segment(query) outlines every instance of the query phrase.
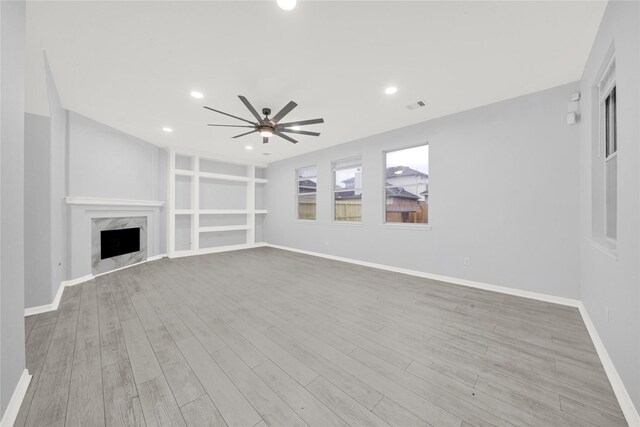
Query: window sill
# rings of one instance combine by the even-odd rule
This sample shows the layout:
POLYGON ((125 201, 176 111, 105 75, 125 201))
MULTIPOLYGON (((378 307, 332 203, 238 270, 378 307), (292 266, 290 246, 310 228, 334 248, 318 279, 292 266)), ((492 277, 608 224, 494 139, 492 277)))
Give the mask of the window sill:
POLYGON ((347 226, 362 226, 363 224, 362 222, 348 221, 334 221, 336 220, 332 221, 332 225, 347 226))
POLYGON ((318 223, 317 220, 305 219, 296 219, 297 224, 298 223, 305 224, 316 224, 318 223))
POLYGON ((616 246, 616 244, 606 239, 600 238, 590 238, 592 239, 587 238, 587 240, 591 245, 591 246, 607 255, 618 262, 618 252, 616 246))
POLYGON ((431 230, 431 226, 428 224, 403 223, 383 223, 382 226, 383 228, 394 229, 403 229, 418 230, 422 230, 426 231, 431 230))

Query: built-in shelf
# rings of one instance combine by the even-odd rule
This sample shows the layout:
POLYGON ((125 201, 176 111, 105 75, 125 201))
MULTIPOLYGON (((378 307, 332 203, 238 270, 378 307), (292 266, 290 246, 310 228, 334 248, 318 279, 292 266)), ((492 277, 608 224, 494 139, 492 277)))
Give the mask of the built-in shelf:
POLYGON ((230 226, 215 226, 201 227, 199 228, 199 232, 215 232, 230 231, 243 230, 247 230, 251 227, 248 225, 232 225, 230 226))
POLYGON ((117 199, 102 198, 80 197, 67 196, 65 199, 66 204, 71 205, 84 205, 117 206, 131 206, 154 207, 160 207, 164 205, 165 201, 145 200, 117 199))
POLYGON ((199 214, 213 215, 217 215, 248 214, 250 213, 250 211, 245 209, 201 209, 200 211, 199 209, 199 214))
POLYGON ((169 182, 167 187, 168 225, 168 257, 207 253, 236 248, 254 247, 256 243, 256 232, 261 232, 262 221, 267 209, 256 209, 256 200, 262 202, 266 181, 263 169, 256 173, 256 169, 265 167, 248 164, 240 165, 196 154, 190 154, 169 150, 168 161, 169 182), (202 209, 202 204, 223 209, 202 209), (234 236, 225 235, 224 232, 238 231, 234 236), (226 202, 226 197, 232 193, 235 197, 226 202), (239 201, 240 194, 246 197, 246 202, 239 201), (239 219, 230 221, 234 215, 239 219), (238 244, 229 244, 237 240, 238 244), (228 225, 231 221, 236 225, 228 225), (204 244, 201 248, 201 238, 204 244))
POLYGON ((250 182, 251 178, 244 176, 240 176, 223 174, 204 172, 199 172, 198 174, 200 178, 214 179, 231 181, 250 182))

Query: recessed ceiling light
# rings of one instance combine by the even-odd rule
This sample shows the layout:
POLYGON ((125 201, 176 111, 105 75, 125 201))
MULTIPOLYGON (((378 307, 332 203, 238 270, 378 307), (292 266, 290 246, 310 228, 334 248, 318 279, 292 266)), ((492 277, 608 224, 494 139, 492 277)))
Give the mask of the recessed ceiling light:
POLYGON ((388 95, 391 95, 396 93, 398 89, 394 86, 389 86, 391 87, 387 87, 384 92, 388 95))
POLYGON ((297 0, 277 0, 277 3, 280 8, 287 11, 294 9, 296 5, 297 0))
POLYGON ((169 133, 173 132, 173 129, 169 127, 163 127, 162 130, 167 133, 169 133))
POLYGON ((193 98, 200 99, 204 98, 204 97, 203 93, 196 91, 192 91, 190 94, 193 98))
POLYGON ((253 147, 251 146, 245 146, 245 149, 248 150, 253 150, 253 147))

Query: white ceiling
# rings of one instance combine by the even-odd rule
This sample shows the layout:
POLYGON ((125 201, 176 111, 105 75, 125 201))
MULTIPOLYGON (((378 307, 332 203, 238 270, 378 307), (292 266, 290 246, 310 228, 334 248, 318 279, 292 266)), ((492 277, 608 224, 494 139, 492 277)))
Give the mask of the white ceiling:
POLYGON ((27 9, 27 112, 48 115, 42 51, 46 50, 64 107, 158 145, 199 150, 242 161, 269 162, 577 80, 579 79, 607 2, 597 1, 482 2, 302 1, 291 13, 278 9, 275 0, 254 2, 113 1, 29 2, 27 9), (319 138, 300 136, 297 146, 275 137, 264 147, 257 133, 233 141, 230 137, 243 131, 205 127, 206 122, 236 124, 234 120, 203 109, 202 104, 250 119, 250 114, 236 96, 245 94, 258 110, 269 106, 275 113, 291 99, 299 104, 286 121, 324 117, 326 124, 305 127, 322 132, 319 138), (411 112, 405 105, 421 100, 428 106, 411 112), (400 89, 393 97, 383 94, 384 87, 394 84, 400 89), (203 100, 192 99, 189 94, 194 88, 206 94, 203 100), (172 126, 174 133, 162 133, 162 126, 172 126), (254 151, 245 150, 246 145, 254 145, 254 151))

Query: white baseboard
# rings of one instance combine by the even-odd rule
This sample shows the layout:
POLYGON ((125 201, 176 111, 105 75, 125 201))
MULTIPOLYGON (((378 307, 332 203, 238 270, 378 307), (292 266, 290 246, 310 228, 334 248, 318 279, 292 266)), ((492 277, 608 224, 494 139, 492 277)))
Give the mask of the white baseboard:
POLYGON ((167 256, 165 254, 160 254, 148 258, 144 261, 126 266, 107 272, 94 275, 90 274, 66 281, 62 281, 51 304, 49 304, 33 307, 25 308, 25 317, 33 315, 57 310, 65 288, 71 286, 86 282, 100 276, 118 271, 148 262, 157 260, 167 256))
POLYGON ((0 421, 0 427, 12 427, 15 421, 32 377, 27 369, 24 370, 15 388, 12 396, 1 420, 0 421))
POLYGON ((320 253, 282 246, 267 244, 266 246, 289 251, 360 265, 419 277, 496 292, 554 303, 578 308, 595 347, 600 360, 628 424, 632 427, 640 427, 640 417, 601 339, 582 301, 539 293, 526 291, 458 278, 438 275, 412 270, 379 264, 320 253))
POLYGON ((166 252, 165 254, 161 254, 153 256, 147 258, 147 261, 153 261, 161 259, 167 257, 167 256, 166 252))
POLYGON ((378 269, 439 281, 485 290, 543 301, 574 307, 578 307, 581 303, 579 300, 522 290, 480 282, 463 279, 447 276, 433 274, 420 271, 391 266, 326 254, 271 244, 267 244, 266 246, 279 249, 345 262, 378 269))
POLYGON ((261 243, 249 244, 244 244, 224 246, 197 250, 197 251, 188 250, 182 251, 177 251, 168 257, 170 258, 178 258, 201 255, 234 251, 238 250, 258 248, 261 247, 270 246, 266 243, 259 242, 261 243))
POLYGON ((599 335, 595 326, 590 317, 586 308, 581 301, 578 307, 598 355, 615 394, 619 404, 629 426, 632 427, 640 427, 640 416, 637 411, 634 404, 625 387, 599 335))

